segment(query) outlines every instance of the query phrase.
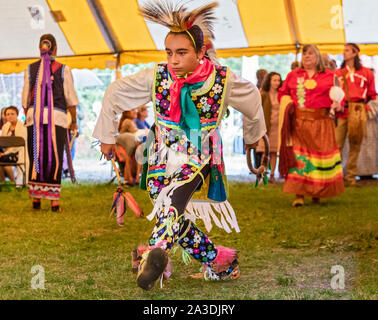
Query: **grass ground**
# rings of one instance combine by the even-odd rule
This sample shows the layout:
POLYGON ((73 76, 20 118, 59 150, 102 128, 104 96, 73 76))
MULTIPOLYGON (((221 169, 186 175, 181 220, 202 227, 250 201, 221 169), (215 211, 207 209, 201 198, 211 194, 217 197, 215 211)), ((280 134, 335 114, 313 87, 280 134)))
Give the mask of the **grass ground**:
MULTIPOLYGON (((0 192, 0 299, 378 299, 378 186, 348 189, 340 196, 325 201, 319 206, 310 205, 308 200, 303 208, 291 208, 292 195, 282 194, 282 186, 270 185, 254 189, 252 184, 232 182, 230 186, 230 201, 236 211, 241 232, 229 234, 214 227, 210 234, 214 243, 237 248, 240 258, 241 278, 232 282, 208 282, 188 278, 188 274, 198 272, 200 265, 194 261, 189 265, 184 265, 178 252, 172 256, 174 269, 172 277, 161 290, 158 285, 151 291, 144 292, 136 286, 135 276, 131 271, 131 250, 147 240, 154 224, 146 219, 137 219, 131 212, 127 212, 125 227, 121 228, 108 216, 115 185, 99 184, 63 185, 62 199, 63 213, 51 213, 48 202, 43 202, 41 212, 32 212, 26 190, 20 191, 0 192), (31 290, 31 268, 35 265, 42 265, 45 271, 45 290, 31 290), (331 267, 340 264, 345 270, 345 289, 331 289, 331 267)), ((146 194, 134 187, 129 189, 147 214, 153 208, 146 194)))

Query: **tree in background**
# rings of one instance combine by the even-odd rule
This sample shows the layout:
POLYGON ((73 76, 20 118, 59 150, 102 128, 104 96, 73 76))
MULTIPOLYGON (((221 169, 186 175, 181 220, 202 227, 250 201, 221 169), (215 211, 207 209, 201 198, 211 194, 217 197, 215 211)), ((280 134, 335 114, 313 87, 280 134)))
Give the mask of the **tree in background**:
MULTIPOLYGON (((17 106, 21 111, 22 107, 21 97, 23 86, 23 77, 24 77, 23 73, 13 73, 8 75, 0 74, 0 108, 5 107, 12 105, 17 106)), ((24 115, 20 112, 20 116, 24 115)))
POLYGON ((282 55, 278 54, 279 55, 271 55, 259 56, 258 59, 259 64, 259 68, 268 70, 268 73, 273 71, 281 74, 282 79, 285 79, 287 75, 291 70, 291 65, 295 60, 295 55, 293 54, 282 55))

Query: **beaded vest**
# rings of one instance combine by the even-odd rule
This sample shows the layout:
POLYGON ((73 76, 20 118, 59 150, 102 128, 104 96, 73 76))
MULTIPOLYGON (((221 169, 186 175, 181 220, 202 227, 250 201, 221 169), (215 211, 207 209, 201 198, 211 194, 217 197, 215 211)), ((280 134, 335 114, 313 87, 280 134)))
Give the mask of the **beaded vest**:
POLYGON ((226 91, 228 71, 227 67, 219 66, 214 67, 209 86, 205 84, 206 89, 201 88, 192 92, 191 98, 195 105, 199 115, 201 128, 200 132, 194 132, 193 134, 201 135, 201 150, 194 146, 184 131, 180 128, 180 124, 170 121, 170 86, 172 82, 166 64, 157 64, 155 72, 155 79, 153 91, 153 100, 155 116, 155 123, 148 139, 147 155, 148 166, 142 170, 146 177, 145 187, 149 192, 151 199, 156 199, 163 188, 172 182, 179 182, 186 183, 192 181, 199 172, 206 164, 210 164, 210 174, 204 182, 200 192, 196 192, 193 198, 205 200, 225 201, 227 197, 224 184, 224 166, 222 154, 222 143, 218 128, 223 112, 223 103, 226 91), (168 168, 174 167, 173 171, 168 168))

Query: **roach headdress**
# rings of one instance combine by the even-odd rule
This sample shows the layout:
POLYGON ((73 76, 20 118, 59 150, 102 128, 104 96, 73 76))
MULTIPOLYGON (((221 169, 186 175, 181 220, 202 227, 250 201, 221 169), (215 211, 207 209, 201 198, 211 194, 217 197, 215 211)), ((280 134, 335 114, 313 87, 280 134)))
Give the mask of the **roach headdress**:
POLYGON ((176 4, 169 0, 164 0, 160 1, 156 0, 144 4, 139 10, 140 14, 147 20, 160 24, 169 28, 171 32, 190 32, 192 27, 196 26, 200 28, 203 34, 203 40, 205 44, 209 40, 214 39, 213 23, 216 19, 214 9, 218 6, 218 2, 213 2, 190 11, 185 8, 181 1, 177 2, 176 4))

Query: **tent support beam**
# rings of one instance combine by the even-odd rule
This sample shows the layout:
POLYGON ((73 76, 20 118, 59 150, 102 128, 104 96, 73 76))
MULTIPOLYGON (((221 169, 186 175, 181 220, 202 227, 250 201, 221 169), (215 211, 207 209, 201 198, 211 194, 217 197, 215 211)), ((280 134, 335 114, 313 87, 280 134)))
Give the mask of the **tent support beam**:
POLYGON ((120 79, 122 78, 122 74, 120 62, 120 55, 118 52, 116 62, 115 72, 116 80, 120 79))
POLYGON ((105 40, 109 47, 112 52, 120 52, 123 50, 122 49, 116 36, 108 22, 105 16, 104 11, 101 7, 97 0, 87 0, 88 5, 92 13, 101 32, 105 40))
POLYGON ((294 1, 292 0, 284 0, 284 1, 289 28, 292 40, 296 50, 296 60, 301 47, 301 41, 299 33, 298 21, 296 15, 294 1))

